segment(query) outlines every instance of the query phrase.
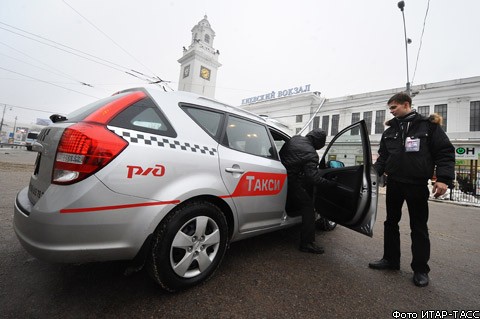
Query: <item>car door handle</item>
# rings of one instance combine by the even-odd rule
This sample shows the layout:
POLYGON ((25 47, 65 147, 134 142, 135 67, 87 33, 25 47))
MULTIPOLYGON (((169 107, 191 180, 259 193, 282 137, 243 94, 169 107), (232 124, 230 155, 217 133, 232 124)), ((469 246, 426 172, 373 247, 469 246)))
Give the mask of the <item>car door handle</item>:
POLYGON ((230 173, 234 173, 243 174, 245 171, 239 168, 235 168, 231 167, 233 168, 225 168, 225 171, 230 173))

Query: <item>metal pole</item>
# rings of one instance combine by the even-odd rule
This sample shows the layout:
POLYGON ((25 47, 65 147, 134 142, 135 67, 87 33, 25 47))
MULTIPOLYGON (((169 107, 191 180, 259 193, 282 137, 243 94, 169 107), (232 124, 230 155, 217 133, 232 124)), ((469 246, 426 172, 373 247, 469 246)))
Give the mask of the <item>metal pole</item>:
POLYGON ((326 98, 323 98, 319 104, 319 105, 317 109, 306 124, 304 126, 298 133, 297 135, 301 135, 301 134, 309 125, 313 120, 318 113, 320 109, 323 105, 326 100, 326 98))
POLYGON ((17 115, 16 117, 15 115, 15 120, 13 130, 14 137, 15 136, 16 128, 17 115))
POLYGON ((406 27, 404 11, 405 4, 404 1, 401 1, 397 4, 400 9, 402 13, 403 22, 404 30, 405 51, 406 55, 406 67, 407 75, 406 92, 410 97, 411 95, 411 90, 409 78, 409 71, 408 52, 408 47, 409 39, 407 38, 406 27))
POLYGON ((6 109, 6 104, 4 104, 3 112, 2 117, 0 124, 0 136, 2 131, 3 126, 4 116, 6 109))

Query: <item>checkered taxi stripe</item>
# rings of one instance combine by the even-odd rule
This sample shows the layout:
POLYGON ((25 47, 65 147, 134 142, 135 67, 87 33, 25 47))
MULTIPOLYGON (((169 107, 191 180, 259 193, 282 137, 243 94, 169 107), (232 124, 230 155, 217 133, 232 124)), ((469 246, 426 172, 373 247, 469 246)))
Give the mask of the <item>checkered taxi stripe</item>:
POLYGON ((148 145, 155 147, 160 147, 173 149, 196 153, 207 154, 215 156, 218 149, 187 142, 183 142, 173 139, 145 133, 141 133, 134 131, 124 129, 109 127, 110 129, 130 143, 148 145))

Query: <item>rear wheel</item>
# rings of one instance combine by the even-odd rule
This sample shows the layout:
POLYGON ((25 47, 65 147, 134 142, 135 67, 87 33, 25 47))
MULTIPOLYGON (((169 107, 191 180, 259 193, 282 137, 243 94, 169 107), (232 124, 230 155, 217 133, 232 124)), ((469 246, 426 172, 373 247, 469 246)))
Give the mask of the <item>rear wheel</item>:
POLYGON ((198 284, 210 278, 218 267, 225 253, 228 240, 228 227, 225 217, 219 208, 211 203, 204 201, 197 201, 188 204, 178 209, 165 218, 154 233, 148 268, 151 276, 165 289, 172 292, 182 290, 198 284))

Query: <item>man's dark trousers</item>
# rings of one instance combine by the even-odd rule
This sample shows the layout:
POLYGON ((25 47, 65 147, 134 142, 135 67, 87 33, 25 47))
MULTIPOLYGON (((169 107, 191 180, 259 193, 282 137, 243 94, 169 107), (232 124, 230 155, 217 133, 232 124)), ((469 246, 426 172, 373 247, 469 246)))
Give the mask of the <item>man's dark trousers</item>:
POLYGON ((387 182, 386 201, 387 218, 384 224, 384 259, 388 260, 395 265, 400 265, 400 237, 398 224, 401 218, 403 202, 406 200, 409 214, 410 222, 412 247, 412 261, 411 266, 414 272, 428 273, 430 270, 428 263, 430 256, 430 245, 427 222, 429 213, 428 204, 429 191, 427 185, 406 184, 393 180, 390 177, 387 182))
MULTIPOLYGON (((301 244, 305 245, 311 243, 315 241, 315 214, 313 202, 313 199, 311 195, 311 191, 306 189, 304 185, 299 181, 295 178, 290 178, 288 185, 289 192, 287 196, 289 197, 287 201, 287 205, 292 206, 292 210, 296 210, 298 214, 302 216, 301 237, 301 244)), ((289 210, 287 207, 287 213, 289 210)))

